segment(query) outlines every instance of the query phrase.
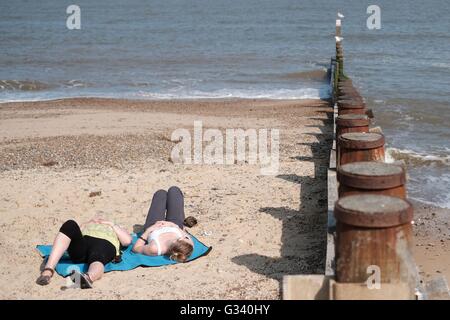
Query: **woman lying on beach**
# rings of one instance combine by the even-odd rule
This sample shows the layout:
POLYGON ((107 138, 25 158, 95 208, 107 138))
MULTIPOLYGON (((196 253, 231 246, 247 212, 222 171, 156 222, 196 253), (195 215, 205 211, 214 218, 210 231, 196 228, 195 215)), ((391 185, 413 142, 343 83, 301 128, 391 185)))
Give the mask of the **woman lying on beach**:
POLYGON ((144 232, 136 242, 133 248, 134 252, 152 256, 161 255, 165 255, 178 262, 186 262, 189 257, 192 253, 194 244, 190 236, 184 229, 183 225, 185 220, 184 207, 184 199, 181 190, 177 187, 171 187, 168 191, 160 190, 154 194, 144 227, 144 232))
POLYGON ((93 282, 100 279, 104 272, 104 265, 112 261, 120 255, 120 246, 127 246, 131 244, 132 238, 130 234, 121 227, 109 221, 101 219, 93 219, 79 226, 75 221, 71 220, 66 221, 62 226, 54 241, 50 255, 40 276, 37 280, 38 285, 48 285, 54 273, 55 267, 67 249, 71 261, 78 263, 87 263, 89 266, 87 273, 72 272, 71 278, 74 282, 79 279, 81 289, 92 288, 93 282))

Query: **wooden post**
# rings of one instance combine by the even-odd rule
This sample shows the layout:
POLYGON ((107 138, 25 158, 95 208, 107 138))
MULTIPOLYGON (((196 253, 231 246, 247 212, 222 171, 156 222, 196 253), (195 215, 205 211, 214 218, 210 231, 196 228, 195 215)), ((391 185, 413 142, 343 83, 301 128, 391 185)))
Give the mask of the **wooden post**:
POLYGON ((339 98, 338 101, 343 102, 344 102, 347 100, 348 100, 365 103, 365 101, 363 97, 357 92, 356 91, 352 93, 348 92, 341 92, 341 93, 338 98, 339 98))
POLYGON ((336 57, 339 62, 339 73, 340 75, 344 75, 344 58, 343 49, 340 41, 336 43, 337 48, 337 52, 336 57))
POLYGON ((337 70, 339 70, 338 72, 339 78, 343 76, 344 75, 343 70, 343 53, 341 41, 342 40, 341 27, 341 20, 337 18, 336 23, 336 34, 335 32, 336 38, 336 59, 338 62, 338 66, 337 70))
POLYGON ((341 34, 341 29, 342 23, 340 19, 337 19, 336 22, 336 35, 337 37, 341 37, 342 33, 341 34))
POLYGON ((417 273, 412 253, 412 229, 413 209, 410 203, 402 199, 383 195, 362 194, 343 197, 336 202, 334 213, 337 221, 336 248, 336 280, 341 283, 366 283, 373 271, 378 272, 381 287, 386 283, 407 283, 410 289, 411 299, 413 299, 417 273))
POLYGON ((345 83, 347 82, 342 83, 341 80, 338 84, 338 88, 341 90, 350 91, 359 91, 354 87, 353 83, 345 83))
MULTIPOLYGON (((336 83, 338 83, 339 75, 340 77, 339 70, 339 62, 336 58, 335 71, 336 83)), ((335 98, 336 100, 338 96, 339 95, 339 91, 337 86, 336 85, 335 98)))
POLYGON ((338 84, 338 94, 339 98, 350 97, 354 98, 355 97, 362 100, 362 96, 360 94, 358 90, 351 85, 344 85, 338 84))
POLYGON ((341 89, 352 90, 356 90, 356 89, 353 84, 354 83, 350 83, 339 81, 338 86, 341 89))
POLYGON ((347 163, 363 161, 379 161, 384 162, 385 158, 385 153, 384 146, 385 140, 383 135, 378 133, 363 133, 353 132, 351 133, 345 133, 338 137, 338 167, 347 163))
POLYGON ((338 100, 356 100, 365 102, 363 98, 357 90, 343 89, 341 88, 340 90, 338 87, 338 100))
POLYGON ((338 138, 341 134, 345 133, 354 132, 365 132, 365 133, 369 132, 369 126, 370 120, 366 115, 352 114, 347 114, 345 115, 341 115, 336 118, 336 137, 338 138))
POLYGON ((365 104, 362 100, 356 99, 354 100, 338 100, 338 113, 339 115, 352 114, 358 114, 365 115, 366 113, 366 108, 365 104))
POLYGON ((335 58, 333 56, 331 59, 331 67, 333 68, 333 72, 332 74, 333 78, 332 80, 333 90, 332 95, 333 93, 333 104, 335 103, 337 96, 338 74, 337 76, 337 62, 335 58))
POLYGON ((363 97, 355 90, 352 92, 351 92, 347 90, 345 91, 341 91, 340 95, 339 95, 338 99, 341 103, 347 101, 345 100, 350 100, 354 102, 361 102, 365 103, 365 101, 363 97))
POLYGON ((339 198, 350 195, 368 193, 385 195, 397 197, 402 199, 406 199, 406 190, 405 186, 406 180, 405 171, 403 167, 389 163, 371 161, 369 162, 356 162, 350 163, 340 166, 337 173, 337 179, 339 183, 338 192, 339 198))
POLYGON ((353 86, 353 82, 352 79, 348 78, 340 78, 339 81, 339 85, 346 85, 353 86))

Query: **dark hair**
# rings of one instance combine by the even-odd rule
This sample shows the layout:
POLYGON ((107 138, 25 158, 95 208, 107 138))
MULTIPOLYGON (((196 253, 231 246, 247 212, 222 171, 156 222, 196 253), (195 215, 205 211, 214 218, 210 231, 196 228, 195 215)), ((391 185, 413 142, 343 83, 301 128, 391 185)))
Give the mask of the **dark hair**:
POLYGON ((197 223, 197 219, 195 217, 191 216, 190 216, 184 219, 184 225, 188 227, 192 227, 196 225, 197 223))
POLYGON ((170 259, 174 260, 178 262, 186 262, 190 255, 192 254, 193 250, 193 246, 189 243, 180 239, 170 245, 169 250, 168 248, 167 254, 170 258, 170 259))

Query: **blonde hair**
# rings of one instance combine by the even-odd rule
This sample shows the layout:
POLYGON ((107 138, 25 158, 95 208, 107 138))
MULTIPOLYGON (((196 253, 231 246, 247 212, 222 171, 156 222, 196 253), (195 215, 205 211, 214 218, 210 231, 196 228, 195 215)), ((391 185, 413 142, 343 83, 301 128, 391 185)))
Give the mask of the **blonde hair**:
POLYGON ((193 246, 189 243, 185 241, 178 240, 173 243, 170 246, 167 252, 167 255, 169 255, 170 259, 174 260, 178 262, 186 262, 190 255, 192 254, 193 250, 193 246))

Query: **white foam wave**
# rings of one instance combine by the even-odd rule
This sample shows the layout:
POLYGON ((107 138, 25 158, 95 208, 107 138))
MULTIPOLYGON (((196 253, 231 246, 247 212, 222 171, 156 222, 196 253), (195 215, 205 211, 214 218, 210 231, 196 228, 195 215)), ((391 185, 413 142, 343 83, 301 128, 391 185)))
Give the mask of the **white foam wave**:
POLYGON ((434 154, 422 153, 408 149, 402 149, 390 147, 386 149, 386 162, 393 162, 397 160, 403 160, 414 165, 423 165, 438 164, 448 166, 450 166, 450 155, 434 154))
POLYGON ((140 98, 159 99, 203 99, 238 98, 261 99, 313 99, 328 98, 330 94, 329 86, 320 89, 312 88, 288 89, 260 90, 262 89, 254 90, 224 89, 212 91, 188 90, 177 90, 165 92, 147 92, 141 91, 135 95, 140 98))
POLYGON ((440 207, 445 208, 450 208, 450 193, 448 192, 448 188, 450 185, 450 174, 441 173, 437 176, 426 174, 420 175, 415 182, 409 184, 409 194, 410 198, 417 200, 421 202, 440 207))
POLYGON ((194 90, 190 90, 183 88, 170 89, 163 92, 152 92, 144 91, 120 93, 103 93, 93 92, 90 95, 87 90, 82 95, 74 93, 70 94, 59 92, 50 92, 38 95, 11 95, 0 98, 0 103, 13 102, 44 101, 58 99, 82 97, 115 98, 147 99, 154 100, 183 99, 221 99, 232 98, 255 99, 275 99, 279 100, 316 99, 326 99, 330 97, 330 87, 325 85, 319 88, 278 89, 264 90, 266 89, 224 89, 208 91, 194 90))

